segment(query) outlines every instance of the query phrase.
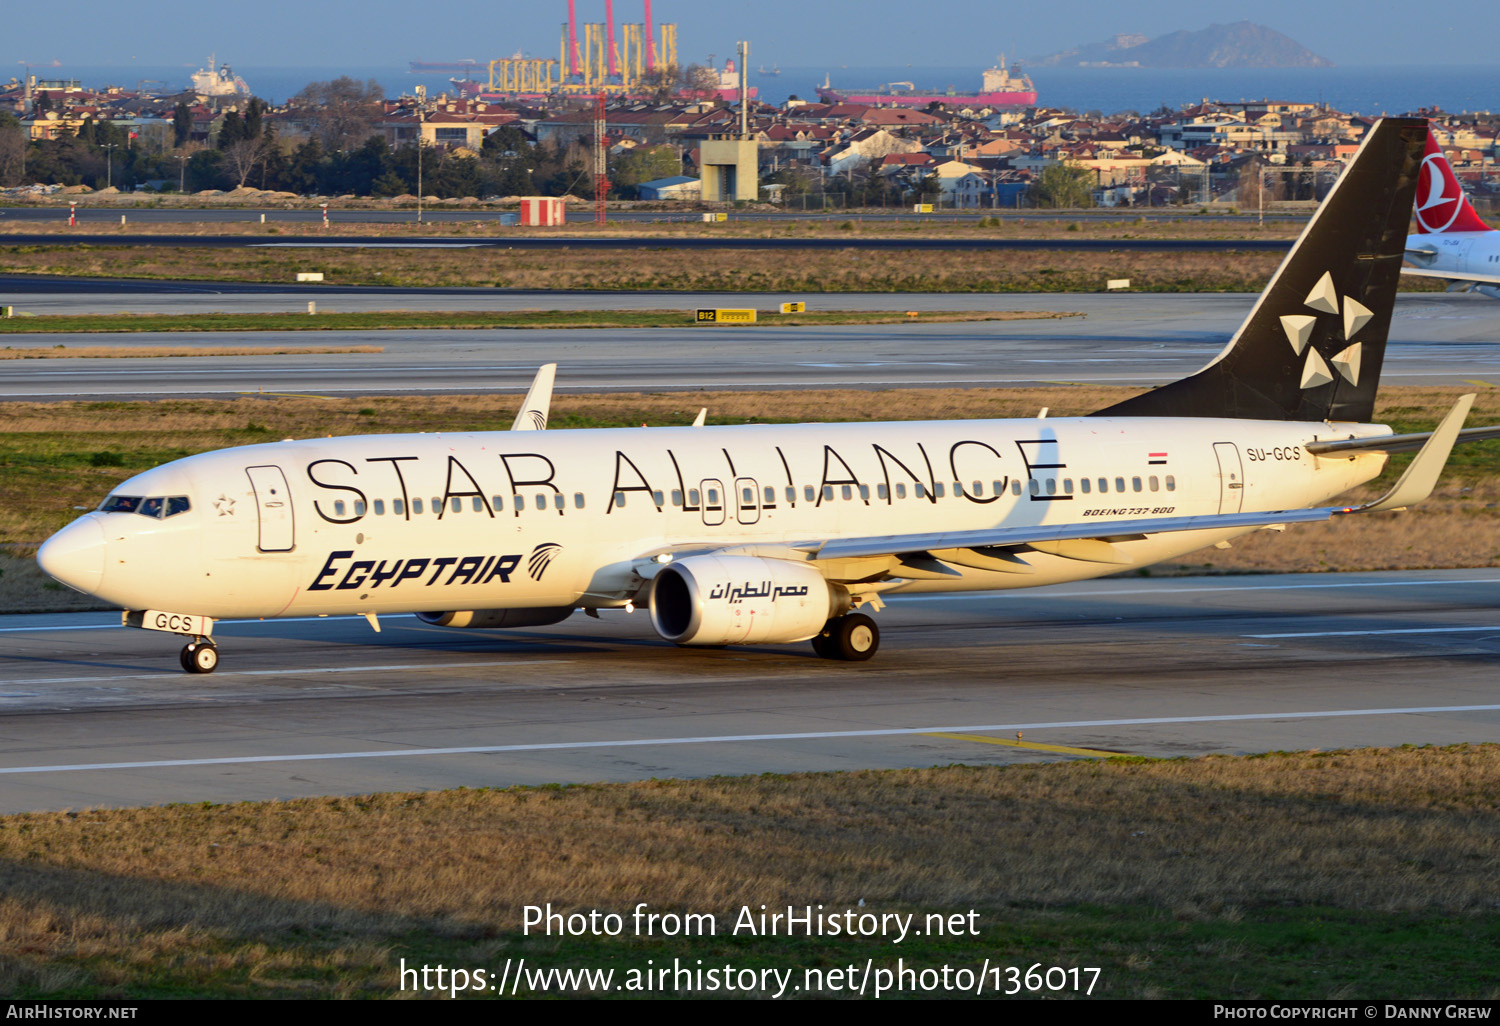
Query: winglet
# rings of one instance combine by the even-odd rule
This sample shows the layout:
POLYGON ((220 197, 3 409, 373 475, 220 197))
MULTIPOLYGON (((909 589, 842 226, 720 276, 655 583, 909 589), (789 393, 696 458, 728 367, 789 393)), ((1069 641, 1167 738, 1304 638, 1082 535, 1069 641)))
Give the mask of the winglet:
POLYGON ((1403 508, 1425 500, 1431 493, 1447 461, 1475 397, 1472 393, 1461 396, 1450 411, 1443 419, 1400 478, 1387 494, 1373 503, 1344 511, 1348 513, 1367 513, 1403 508))
POLYGON ((516 431, 546 429, 555 374, 557 365, 553 363, 540 366, 510 429, 516 431))

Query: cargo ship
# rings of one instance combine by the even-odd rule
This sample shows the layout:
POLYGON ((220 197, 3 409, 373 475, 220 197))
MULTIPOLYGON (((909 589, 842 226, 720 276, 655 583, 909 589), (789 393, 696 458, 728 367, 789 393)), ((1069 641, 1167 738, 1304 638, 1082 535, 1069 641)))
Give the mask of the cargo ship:
POLYGON ((1003 55, 998 65, 982 72, 982 89, 977 92, 957 92, 950 87, 946 92, 919 91, 912 82, 892 82, 872 90, 844 89, 834 88, 826 76, 824 85, 815 90, 823 103, 843 103, 914 107, 925 107, 933 103, 949 106, 957 104, 997 107, 1025 107, 1036 105, 1037 93, 1031 79, 1020 72, 1019 65, 1014 72, 1008 70, 1003 55))

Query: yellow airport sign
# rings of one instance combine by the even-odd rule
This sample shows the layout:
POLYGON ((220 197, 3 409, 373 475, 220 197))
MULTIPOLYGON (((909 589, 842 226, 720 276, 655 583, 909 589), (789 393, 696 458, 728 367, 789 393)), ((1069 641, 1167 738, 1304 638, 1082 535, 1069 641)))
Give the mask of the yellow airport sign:
POLYGON ((914 212, 924 214, 929 214, 933 212, 933 204, 927 203, 914 204, 914 212))
POLYGON ((802 313, 806 311, 806 306, 805 302, 787 302, 780 305, 780 312, 783 314, 802 313))
POLYGON ((696 312, 697 323, 740 324, 756 323, 757 310, 753 309, 711 309, 699 308, 696 312))

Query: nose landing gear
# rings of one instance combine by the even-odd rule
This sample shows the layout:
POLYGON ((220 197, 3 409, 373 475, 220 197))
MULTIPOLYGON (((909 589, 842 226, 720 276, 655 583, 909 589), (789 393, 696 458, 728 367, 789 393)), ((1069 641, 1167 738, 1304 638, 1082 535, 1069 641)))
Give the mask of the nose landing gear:
POLYGON ((216 646, 210 639, 201 637, 191 642, 183 648, 180 654, 180 662, 185 672, 198 674, 212 673, 218 664, 219 658, 216 646))

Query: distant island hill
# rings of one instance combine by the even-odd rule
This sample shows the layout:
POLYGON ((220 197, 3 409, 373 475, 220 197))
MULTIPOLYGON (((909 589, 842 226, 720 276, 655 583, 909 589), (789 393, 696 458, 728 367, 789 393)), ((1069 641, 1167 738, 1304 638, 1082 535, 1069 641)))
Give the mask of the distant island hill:
POLYGON ((1226 25, 1216 24, 1199 31, 1180 30, 1154 39, 1138 34, 1121 34, 1105 41, 1083 45, 1047 56, 1029 58, 1028 66, 1179 68, 1262 68, 1333 67, 1332 62, 1312 52, 1284 34, 1248 20, 1226 25))

